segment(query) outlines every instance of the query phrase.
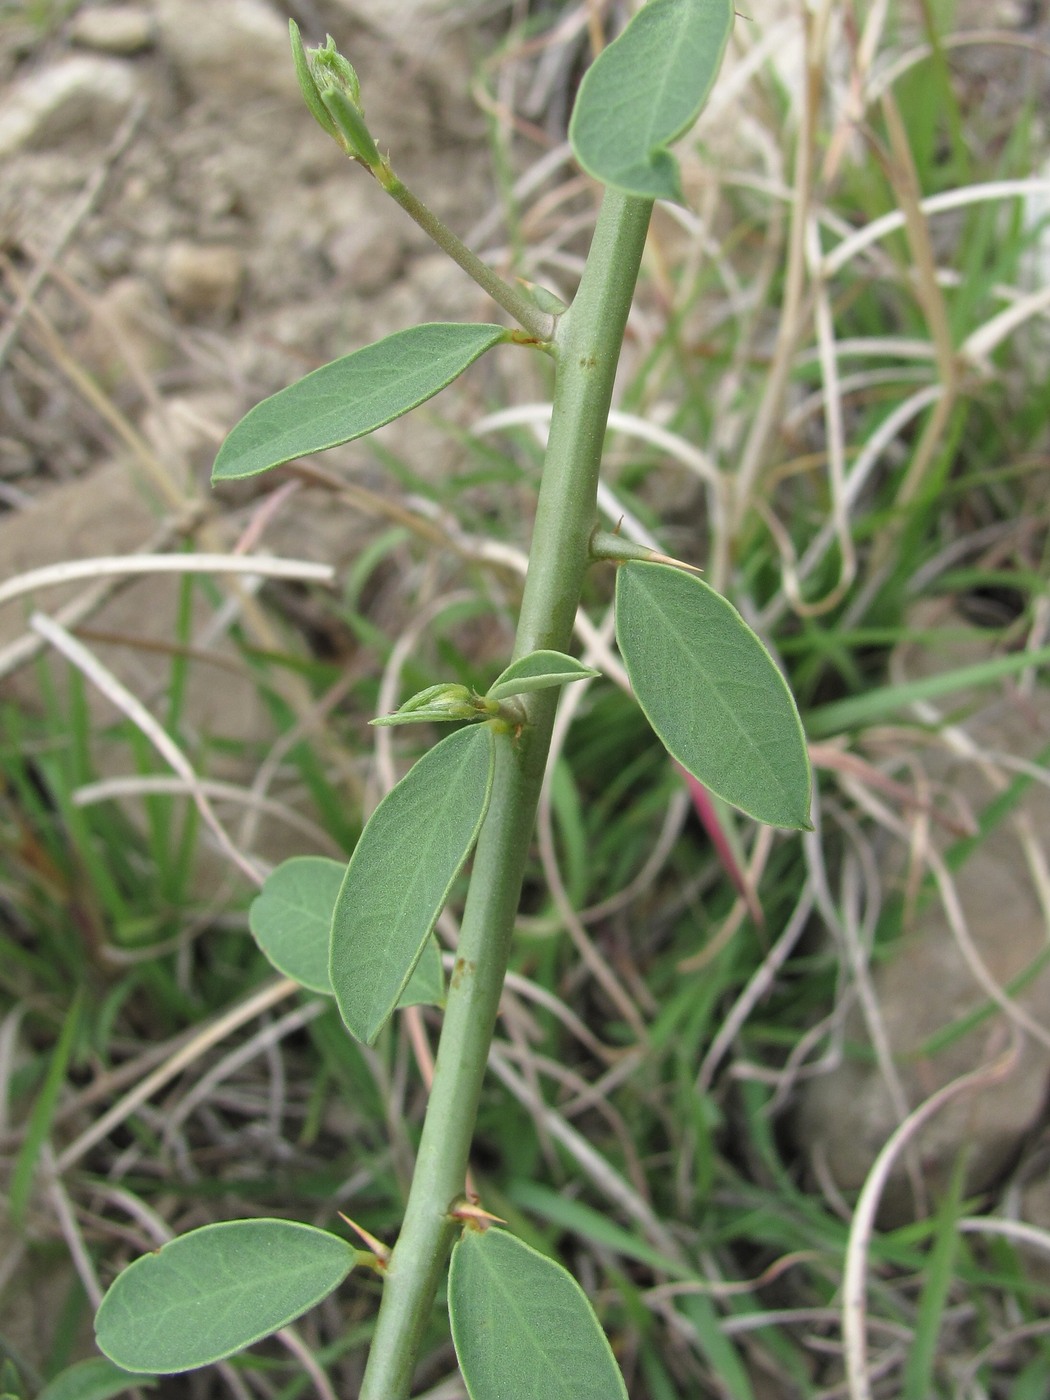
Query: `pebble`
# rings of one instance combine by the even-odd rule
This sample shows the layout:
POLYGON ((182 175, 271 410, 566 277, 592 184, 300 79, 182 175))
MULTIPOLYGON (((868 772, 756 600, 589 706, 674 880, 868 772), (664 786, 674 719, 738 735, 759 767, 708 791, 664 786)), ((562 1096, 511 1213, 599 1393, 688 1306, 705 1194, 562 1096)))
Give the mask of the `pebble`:
POLYGON ((0 159, 24 150, 39 150, 74 143, 92 143, 110 138, 140 92, 137 76, 127 63, 111 57, 77 54, 34 72, 14 85, 0 107, 0 159))
POLYGON ((318 192, 323 198, 316 222, 323 230, 321 244, 325 257, 337 274, 356 295, 368 296, 388 286, 395 280, 404 262, 406 223, 404 213, 390 201, 361 200, 358 184, 347 181, 345 171, 318 192))
POLYGON ((97 314, 77 339, 74 346, 75 352, 85 366, 108 390, 130 379, 129 360, 141 372, 151 377, 167 366, 171 357, 170 339, 166 332, 167 317, 154 288, 144 278, 127 275, 114 279, 96 299, 97 314))
POLYGON ((131 4, 116 4, 102 8, 79 9, 70 22, 68 33, 72 42, 82 47, 113 55, 128 56, 141 52, 152 45, 154 38, 154 25, 151 17, 145 9, 131 4))
POLYGON ((219 446, 230 426, 238 418, 236 395, 229 389, 220 388, 184 394, 166 395, 143 414, 140 429, 163 461, 201 472, 206 478, 219 446))
POLYGON ((300 101, 291 55, 287 22, 273 6, 260 0, 223 0, 220 5, 211 0, 155 0, 155 11, 161 46, 188 87, 197 95, 247 102, 260 95, 281 95, 300 101))
MULTIPOLYGON (((992 825, 951 879, 965 938, 937 901, 916 902, 915 914, 891 948, 870 969, 870 989, 903 1096, 911 1109, 960 1076, 999 1061, 1018 1027, 1001 1011, 983 1014, 989 1000, 973 969, 979 960, 990 983, 1006 989, 1017 1013, 1045 1029, 1050 998, 1050 969, 1042 963, 1048 941, 1041 872, 1050 853, 1050 791, 1035 782, 1010 813, 992 825), (966 1016, 981 1012, 968 1026, 966 1016)), ((945 1105, 914 1142, 925 1185, 934 1193, 946 1188, 959 1155, 966 1153, 965 1192, 975 1194, 995 1186, 1044 1118, 1050 1081, 1050 1048, 1045 1037, 1025 1033, 1003 1073, 945 1105)), ((900 1114, 877 1063, 847 1055, 834 1067, 802 1083, 797 1098, 795 1133, 800 1146, 844 1192, 861 1189, 877 1153, 900 1123, 900 1114)), ((1039 688, 1022 698, 1005 689, 998 694, 957 692, 952 704, 968 710, 964 731, 976 754, 1009 753, 1036 763, 1050 727, 1050 698, 1039 688)), ((933 648, 902 642, 891 665, 892 674, 911 681, 991 660, 995 634, 965 623, 937 601, 913 607, 908 623, 917 633, 949 622, 954 640, 933 648)), ((922 765, 922 784, 949 813, 981 813, 999 785, 962 750, 932 742, 913 758, 922 765)), ((914 1204, 901 1157, 884 1186, 879 1219, 891 1224, 910 1219, 914 1204)), ((886 892, 906 889, 912 850, 905 839, 875 855, 886 892)), ((845 1021, 847 1040, 862 1043, 868 1037, 862 1013, 854 1007, 845 1021)), ((923 839, 942 852, 951 838, 933 823, 923 839)))
POLYGON ((162 286, 171 304, 186 317, 229 315, 236 305, 244 275, 244 265, 240 252, 233 247, 222 245, 204 245, 180 240, 172 244, 165 253, 161 271, 162 286))
POLYGON ((378 32, 401 53, 410 54, 417 59, 433 59, 447 30, 451 27, 452 8, 440 0, 342 0, 342 8, 350 12, 356 21, 378 32))

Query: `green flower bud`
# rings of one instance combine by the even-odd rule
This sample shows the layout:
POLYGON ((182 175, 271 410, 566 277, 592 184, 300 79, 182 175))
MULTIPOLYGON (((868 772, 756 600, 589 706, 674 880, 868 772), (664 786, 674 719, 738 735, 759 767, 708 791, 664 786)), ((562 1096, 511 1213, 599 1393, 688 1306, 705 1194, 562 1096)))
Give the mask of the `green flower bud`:
POLYGON ((355 70, 346 58, 337 51, 333 37, 328 34, 325 47, 312 50, 310 57, 315 78, 320 87, 331 85, 338 87, 364 116, 360 96, 360 84, 355 70))
POLYGON ((478 720, 490 714, 491 703, 461 684, 441 683, 424 689, 409 698, 393 714, 380 717, 371 721, 372 725, 383 727, 426 722, 447 722, 461 720, 478 720))
POLYGON ((500 704, 458 683, 440 683, 418 692, 407 700, 392 714, 379 717, 369 722, 372 726, 389 727, 413 723, 492 719, 502 713, 500 704))
POLYGON ((400 706, 398 713, 407 713, 423 709, 434 709, 450 712, 464 707, 464 714, 455 716, 465 718, 473 712, 470 690, 464 685, 452 683, 441 683, 424 689, 411 697, 400 706))
POLYGON ((360 84, 354 68, 336 48, 333 37, 328 35, 324 46, 308 50, 304 48, 300 32, 294 20, 289 20, 289 29, 293 60, 300 89, 307 106, 321 127, 338 142, 348 155, 373 169, 381 165, 381 158, 365 122, 360 96, 360 84))

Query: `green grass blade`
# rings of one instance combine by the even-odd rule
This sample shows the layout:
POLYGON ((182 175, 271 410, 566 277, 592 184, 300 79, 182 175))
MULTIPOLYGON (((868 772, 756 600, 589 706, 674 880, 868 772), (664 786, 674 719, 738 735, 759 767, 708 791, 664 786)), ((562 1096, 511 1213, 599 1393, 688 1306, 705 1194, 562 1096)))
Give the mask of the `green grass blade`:
POLYGON ((958 1161, 947 1193, 938 1212, 936 1232, 924 1273, 925 1278, 914 1329, 914 1338, 905 1365, 902 1379, 901 1400, 926 1400, 937 1392, 934 1376, 942 1318, 956 1279, 956 1262, 961 1242, 956 1223, 962 1211, 962 1200, 965 1181, 965 1154, 958 1161))
POLYGON ((677 1280, 694 1279, 696 1275, 694 1271, 663 1255, 636 1235, 620 1226, 605 1213, 598 1211, 582 1202, 568 1198, 532 1180, 518 1179, 509 1183, 508 1196, 515 1204, 561 1228, 594 1242, 604 1249, 609 1250, 677 1280))
POLYGON ((896 685, 888 686, 819 707, 808 714, 805 727, 812 738, 821 738, 886 720, 911 703, 922 700, 937 699, 1015 675, 1027 668, 1050 665, 1050 645, 1032 651, 1022 651, 896 685))
POLYGON ((37 1400, 110 1400, 132 1388, 151 1387, 156 1383, 148 1376, 127 1373, 105 1358, 95 1357, 69 1366, 51 1380, 38 1395, 37 1400))
POLYGON ((722 1330, 718 1314, 711 1299, 703 1294, 692 1294, 681 1297, 678 1307, 692 1322, 696 1332, 698 1344, 720 1381, 725 1393, 734 1400, 755 1400, 755 1394, 750 1384, 744 1364, 734 1343, 722 1330))
POLYGON ((17 1228, 23 1224, 41 1152, 49 1132, 80 1026, 82 995, 78 992, 65 1019, 57 1042, 51 1052, 43 1084, 28 1118, 25 1135, 12 1175, 8 1205, 11 1221, 17 1228))

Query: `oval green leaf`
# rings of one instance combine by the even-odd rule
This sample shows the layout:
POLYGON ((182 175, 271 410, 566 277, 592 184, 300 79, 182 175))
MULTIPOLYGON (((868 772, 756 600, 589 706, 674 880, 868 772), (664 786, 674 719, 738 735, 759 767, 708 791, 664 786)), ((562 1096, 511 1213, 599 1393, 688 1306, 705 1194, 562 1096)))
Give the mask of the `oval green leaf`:
POLYGON ((560 1265, 500 1229, 467 1229, 454 1247, 450 1269, 448 1302, 452 1334, 459 1363, 471 1400, 627 1400, 627 1392, 608 1341, 585 1294, 569 1273, 560 1265))
POLYGON ((130 1374, 103 1357, 95 1357, 69 1366, 52 1379, 37 1396, 37 1400, 110 1400, 132 1388, 151 1387, 156 1383, 150 1378, 139 1374, 130 1374))
POLYGON ((430 936, 455 879, 473 848, 489 802, 495 757, 493 733, 488 725, 477 725, 453 733, 423 756, 376 808, 359 839, 338 894, 331 929, 330 978, 342 1018, 354 1037, 372 1044, 398 1002, 430 936))
MULTIPOLYGON (((333 996, 329 970, 331 928, 336 901, 346 872, 346 864, 328 858, 307 856, 290 858, 272 871, 249 910, 249 925, 255 940, 274 967, 310 991, 333 996)), ((445 991, 440 949, 431 937, 398 1003, 400 1008, 420 1004, 444 1006, 445 991)))
POLYGON ((695 122, 710 92, 722 60, 734 17, 733 0, 649 0, 614 42, 607 46, 583 76, 568 132, 577 161, 592 177, 635 196, 683 201, 678 163, 667 147, 695 122))
POLYGON ((504 327, 488 324, 431 323, 404 330, 322 367, 255 406, 233 429, 219 450, 212 472, 212 482, 248 477, 297 458, 359 438, 396 419, 446 387, 487 350, 509 337, 504 327))
POLYGON ((96 1340, 102 1352, 125 1371, 164 1374, 183 1372, 228 1357, 283 1327, 328 1296, 350 1272, 357 1256, 354 1247, 334 1234, 307 1225, 279 1219, 256 1219, 209 1225, 179 1237, 133 1262, 119 1275, 103 1299, 95 1318, 96 1340))
POLYGON ((573 657, 552 650, 540 650, 531 653, 510 664, 487 691, 487 699, 502 700, 521 694, 559 686, 577 680, 599 676, 600 672, 585 666, 573 657))
POLYGON ((249 909, 249 928, 258 945, 275 968, 308 990, 328 995, 332 994, 329 972, 329 949, 332 914, 346 868, 345 864, 328 858, 304 856, 287 859, 270 873, 249 909))
POLYGON ((616 635, 637 699, 658 736, 675 759, 713 793, 757 819, 775 826, 808 829, 811 779, 807 746, 797 710, 784 678, 761 641, 728 602, 698 578, 664 565, 632 562, 618 568, 616 592, 616 635))

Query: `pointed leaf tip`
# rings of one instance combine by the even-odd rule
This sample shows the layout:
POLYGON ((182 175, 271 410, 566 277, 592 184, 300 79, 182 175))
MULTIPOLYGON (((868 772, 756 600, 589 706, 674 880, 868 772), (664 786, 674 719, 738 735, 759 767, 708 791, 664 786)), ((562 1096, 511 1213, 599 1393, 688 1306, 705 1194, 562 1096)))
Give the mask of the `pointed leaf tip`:
POLYGON ((772 657, 735 608, 700 579, 665 565, 632 562, 619 567, 616 590, 616 635, 635 694, 652 727, 673 757, 713 793, 760 821, 784 828, 809 829, 811 774, 806 740, 792 695, 772 657))

